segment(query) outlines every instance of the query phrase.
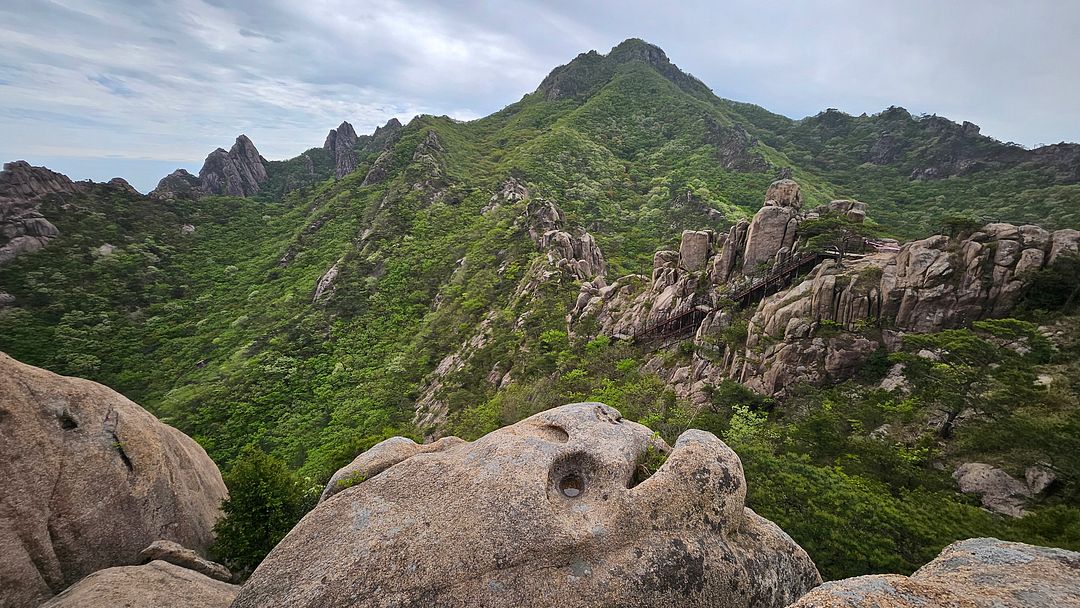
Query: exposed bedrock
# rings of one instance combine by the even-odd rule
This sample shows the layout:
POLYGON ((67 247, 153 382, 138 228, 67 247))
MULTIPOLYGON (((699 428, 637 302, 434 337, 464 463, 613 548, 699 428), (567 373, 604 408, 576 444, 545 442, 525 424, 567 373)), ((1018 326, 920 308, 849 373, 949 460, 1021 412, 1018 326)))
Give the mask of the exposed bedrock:
POLYGON ((804 551, 776 526, 745 507, 746 484, 739 459, 723 442, 707 432, 691 430, 681 435, 663 466, 646 478, 638 470, 647 454, 670 451, 647 427, 624 420, 615 409, 596 403, 578 403, 552 409, 468 443, 459 441, 440 450, 408 456, 389 467, 323 501, 268 555, 239 593, 233 607, 455 606, 584 607, 687 606, 784 607, 821 582, 816 569, 804 551))
POLYGON ((18 362, 0 352, 0 520, 0 606, 13 607, 35 606, 92 572, 109 567, 142 563, 140 552, 161 538, 205 554, 227 490, 216 466, 197 443, 116 392, 94 382, 61 376, 18 362))

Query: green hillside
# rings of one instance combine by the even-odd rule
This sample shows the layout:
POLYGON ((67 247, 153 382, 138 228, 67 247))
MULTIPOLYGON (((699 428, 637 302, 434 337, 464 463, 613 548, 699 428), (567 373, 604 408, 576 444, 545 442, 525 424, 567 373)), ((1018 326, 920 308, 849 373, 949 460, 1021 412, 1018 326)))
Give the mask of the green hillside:
MULTIPOLYGON (((774 420, 762 422, 734 406, 774 407, 734 385, 716 397, 716 411, 690 415, 642 365, 651 354, 628 345, 567 335, 565 317, 581 282, 563 275, 524 297, 517 287, 544 258, 528 235, 525 200, 482 211, 510 176, 527 185, 534 200, 554 201, 566 214, 566 225, 584 228, 596 238, 613 276, 651 272, 654 251, 675 246, 683 229, 721 229, 756 212, 768 185, 781 174, 798 179, 809 206, 848 196, 869 202, 871 218, 899 237, 930 234, 951 213, 1054 227, 1080 227, 1080 184, 1064 172, 989 140, 892 110, 868 118, 825 113, 799 122, 715 97, 703 84, 675 68, 656 47, 631 39, 605 55, 585 54, 553 72, 537 91, 491 116, 469 122, 422 115, 406 125, 392 151, 386 180, 363 185, 377 152, 366 153, 355 172, 336 180, 324 149, 307 151, 308 159, 271 163, 266 189, 256 198, 218 197, 165 201, 98 187, 62 209, 57 199, 42 208, 63 235, 44 250, 0 267, 0 288, 16 297, 16 305, 0 309, 0 349, 21 361, 110 385, 198 440, 224 469, 251 443, 285 462, 302 477, 319 484, 363 449, 390 435, 423 436, 411 421, 424 378, 485 322, 491 327, 485 345, 443 387, 449 431, 470 438, 550 406, 579 399, 600 399, 671 434, 690 423, 719 432, 746 449, 749 478, 775 494, 751 494, 756 508, 784 524, 832 576, 912 568, 960 535, 995 534, 1075 546, 1080 540, 1080 511, 1067 505, 1027 525, 1001 522, 948 491, 928 458, 860 445, 831 452, 793 445, 807 436, 774 420), (799 527, 793 506, 814 483, 833 489, 799 527), (515 382, 499 391, 485 379, 496 365, 511 372, 515 382), (960 172, 931 179, 909 179, 913 171, 932 166, 960 172), (338 272, 329 291, 316 301, 316 285, 333 266, 338 272), (892 132, 890 154, 871 154, 883 131, 892 132), (840 563, 840 551, 865 550, 865 560, 840 563), (756 422, 775 426, 776 434, 738 431, 756 422), (851 529, 866 530, 869 549, 846 537, 851 529), (877 470, 839 457, 885 462, 877 470), (956 170, 959 161, 972 158, 983 165, 956 170), (886 514, 869 522, 859 518, 878 510, 886 514), (930 522, 948 516, 948 527, 930 522)), ((1063 415, 1063 425, 1076 424, 1075 413, 1063 415)), ((862 396, 843 407, 862 408, 862 396)))

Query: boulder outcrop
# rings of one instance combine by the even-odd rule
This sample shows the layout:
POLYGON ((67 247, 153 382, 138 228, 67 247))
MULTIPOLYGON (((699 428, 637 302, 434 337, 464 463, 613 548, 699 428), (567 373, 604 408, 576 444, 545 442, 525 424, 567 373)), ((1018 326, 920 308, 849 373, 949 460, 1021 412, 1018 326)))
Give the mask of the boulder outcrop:
POLYGON ((225 582, 231 582, 233 576, 229 569, 222 565, 205 559, 192 550, 184 547, 172 541, 158 540, 141 551, 138 558, 144 563, 159 560, 197 572, 214 579, 225 582))
POLYGON ((417 454, 437 452, 465 442, 457 437, 445 437, 431 443, 419 444, 409 438, 401 437, 393 437, 377 444, 359 455, 349 464, 334 473, 320 497, 319 502, 324 501, 347 488, 367 480, 396 464, 417 454))
POLYGON ((821 582, 808 556, 780 529, 744 506, 746 485, 738 456, 712 434, 694 430, 682 433, 664 464, 647 478, 640 467, 648 454, 670 451, 647 427, 622 419, 616 410, 598 403, 578 403, 549 410, 470 442, 408 457, 371 478, 334 495, 310 512, 260 564, 237 597, 233 608, 285 606, 520 606, 679 606, 784 607, 821 582))
POLYGON ((790 179, 782 179, 772 183, 767 190, 765 203, 750 223, 743 258, 742 272, 750 275, 759 265, 772 262, 780 250, 792 251, 799 221, 798 215, 803 203, 802 194, 797 183, 790 179))
POLYGON ((988 538, 976 538, 957 542, 948 546, 933 560, 908 577, 899 575, 870 575, 828 582, 815 589, 793 604, 790 608, 924 608, 929 606, 943 608, 1080 608, 1080 585, 1077 574, 1080 563, 1080 553, 988 538))
MULTIPOLYGON (((732 225, 726 233, 709 230, 683 232, 678 251, 659 251, 655 254, 651 281, 639 275, 623 276, 609 286, 605 281, 591 281, 582 285, 578 300, 567 319, 571 327, 583 317, 595 317, 603 333, 618 336, 632 336, 653 323, 684 313, 697 306, 712 309, 734 283, 759 272, 762 267, 785 259, 796 250, 797 227, 803 216, 799 212, 804 201, 797 182, 786 178, 773 182, 768 189, 763 206, 751 220, 741 220, 732 225), (643 292, 637 289, 643 284, 648 286, 643 292)), ((842 201, 854 205, 864 205, 855 201, 842 201)))
POLYGON ((145 565, 113 567, 94 572, 44 604, 42 608, 158 608, 177 606, 188 608, 228 608, 238 592, 238 586, 215 580, 197 572, 163 561, 153 561, 145 565))
MULTIPOLYGON (((793 382, 839 381, 850 377, 866 357, 879 348, 894 348, 903 332, 931 332, 965 326, 980 319, 1003 316, 1015 307, 1034 270, 1044 267, 1055 249, 1066 250, 1073 245, 1072 235, 1064 231, 1050 233, 1035 226, 991 224, 960 242, 941 235, 904 244, 898 252, 878 252, 840 266, 835 260, 825 260, 802 281, 762 300, 751 318, 745 350, 728 350, 722 356, 728 375, 765 394, 778 394, 793 382), (819 330, 823 321, 843 329, 824 336, 819 330), (860 334, 860 328, 868 325, 881 328, 883 335, 860 334)), ((700 362, 694 377, 708 376, 712 363, 700 362)), ((699 344, 708 343, 707 335, 699 331, 699 344)))
POLYGON ((65 176, 43 167, 35 167, 23 160, 5 163, 0 174, 0 265, 8 262, 21 255, 38 251, 60 234, 58 229, 40 213, 41 200, 52 195, 68 195, 80 192, 85 188, 85 184, 76 184, 65 176))
POLYGON ((592 235, 580 227, 567 229, 562 210, 552 202, 538 199, 530 202, 525 210, 529 234, 539 248, 546 251, 548 263, 555 268, 564 269, 575 278, 582 280, 591 279, 606 272, 606 265, 602 253, 592 235))
POLYGON ((986 463, 969 462, 959 466, 952 475, 962 493, 978 495, 984 508, 999 514, 1015 517, 1020 517, 1026 514, 1025 505, 1027 500, 1046 491, 1056 478, 1053 472, 1041 466, 1033 465, 1026 468, 1023 480, 1018 479, 999 468, 986 463))
POLYGON ((203 553, 212 541, 212 533, 226 489, 217 467, 197 443, 116 392, 90 381, 64 377, 21 363, 0 352, 0 478, 0 556, 0 604, 16 608, 37 605, 88 574, 107 567, 140 563, 139 552, 158 539, 166 539, 203 553))

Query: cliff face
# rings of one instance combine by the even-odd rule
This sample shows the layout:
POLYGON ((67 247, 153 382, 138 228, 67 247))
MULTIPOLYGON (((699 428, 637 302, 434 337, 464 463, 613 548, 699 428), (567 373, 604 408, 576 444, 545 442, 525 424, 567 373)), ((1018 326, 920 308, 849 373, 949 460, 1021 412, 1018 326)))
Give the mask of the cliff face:
MULTIPOLYGON (((991 224, 961 242, 940 235, 906 244, 896 253, 876 253, 842 267, 831 259, 822 263, 802 282, 762 300, 750 320, 745 349, 726 348, 719 362, 697 360, 690 375, 692 380, 727 375, 765 394, 780 394, 792 383, 802 381, 815 383, 845 380, 877 348, 896 349, 904 332, 931 332, 965 326, 980 319, 1003 316, 1012 310, 1031 277, 1030 272, 1043 268, 1065 252, 1075 252, 1080 242, 1080 232, 1066 229, 1051 233, 1038 227, 991 224), (843 329, 839 333, 821 332, 822 321, 843 329)), ((695 339, 701 346, 716 345, 716 333, 724 327, 722 311, 707 319, 695 339)))
MULTIPOLYGON (((800 213, 801 195, 795 181, 781 180, 770 186, 764 206, 750 222, 738 222, 726 234, 709 231, 684 231, 679 251, 657 251, 652 276, 628 275, 608 285, 602 277, 585 283, 567 322, 572 330, 584 319, 594 319, 601 333, 626 339, 665 321, 698 309, 701 320, 694 335, 695 353, 689 365, 661 371, 681 397, 704 403, 706 388, 730 377, 765 395, 780 395, 795 382, 823 383, 845 380, 877 349, 898 349, 903 332, 931 332, 968 325, 976 320, 1007 315, 1016 304, 1034 272, 1052 263, 1062 254, 1079 250, 1080 232, 1068 229, 1051 232, 1034 225, 989 224, 960 242, 940 235, 899 246, 888 244, 842 263, 827 259, 791 286, 760 300, 749 319, 745 345, 726 344, 723 337, 738 312, 727 298, 745 283, 745 276, 798 254, 800 222, 817 213, 800 213)), ((859 223, 866 216, 866 204, 840 199, 825 207, 859 223)))
MULTIPOLYGON (((654 255, 652 276, 632 275, 622 277, 609 286, 602 278, 583 284, 577 302, 568 319, 571 329, 581 318, 590 317, 597 319, 602 332, 616 336, 632 336, 650 325, 687 312, 696 307, 715 308, 731 286, 761 272, 768 266, 787 260, 795 253, 799 223, 817 213, 801 213, 802 195, 798 184, 789 178, 771 183, 762 207, 750 221, 740 220, 725 233, 708 230, 683 232, 679 251, 660 250, 654 255)), ((855 205, 855 201, 843 201, 855 205)))
POLYGON ((334 160, 336 178, 341 178, 356 170, 359 160, 369 154, 385 151, 391 147, 397 140, 403 127, 396 118, 392 118, 384 125, 376 128, 371 135, 357 135, 352 125, 347 122, 342 122, 337 129, 331 129, 322 147, 329 152, 334 160))
POLYGON ((357 161, 355 148, 358 138, 353 126, 344 120, 339 127, 330 131, 324 143, 323 148, 331 153, 334 160, 336 177, 341 178, 356 169, 357 161))
POLYGON ((69 195, 84 191, 84 185, 75 183, 65 176, 43 167, 35 167, 24 161, 5 163, 0 175, 0 264, 4 264, 21 255, 37 251, 60 234, 58 229, 42 215, 39 208, 42 199, 51 195, 69 195))
POLYGON ((250 196, 258 193, 259 187, 267 178, 266 163, 248 137, 241 134, 228 152, 219 148, 208 156, 199 174, 200 189, 207 194, 238 196, 250 196))
POLYGON ((268 179, 267 164, 247 135, 239 135, 229 151, 219 148, 210 153, 205 160, 197 178, 185 170, 179 169, 161 180, 156 188, 149 195, 154 198, 166 200, 177 198, 195 198, 212 195, 251 196, 258 193, 262 184, 268 179))

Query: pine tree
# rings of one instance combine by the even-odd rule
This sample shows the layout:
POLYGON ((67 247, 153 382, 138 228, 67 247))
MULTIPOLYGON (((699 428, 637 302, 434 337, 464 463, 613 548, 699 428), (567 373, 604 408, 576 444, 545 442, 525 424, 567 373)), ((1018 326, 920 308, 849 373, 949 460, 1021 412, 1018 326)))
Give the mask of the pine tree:
POLYGON ((215 526, 216 540, 212 552, 237 573, 246 576, 292 528, 304 513, 304 493, 301 485, 284 462, 265 453, 257 447, 247 445, 234 462, 225 479, 230 494, 222 504, 223 517, 215 526))

